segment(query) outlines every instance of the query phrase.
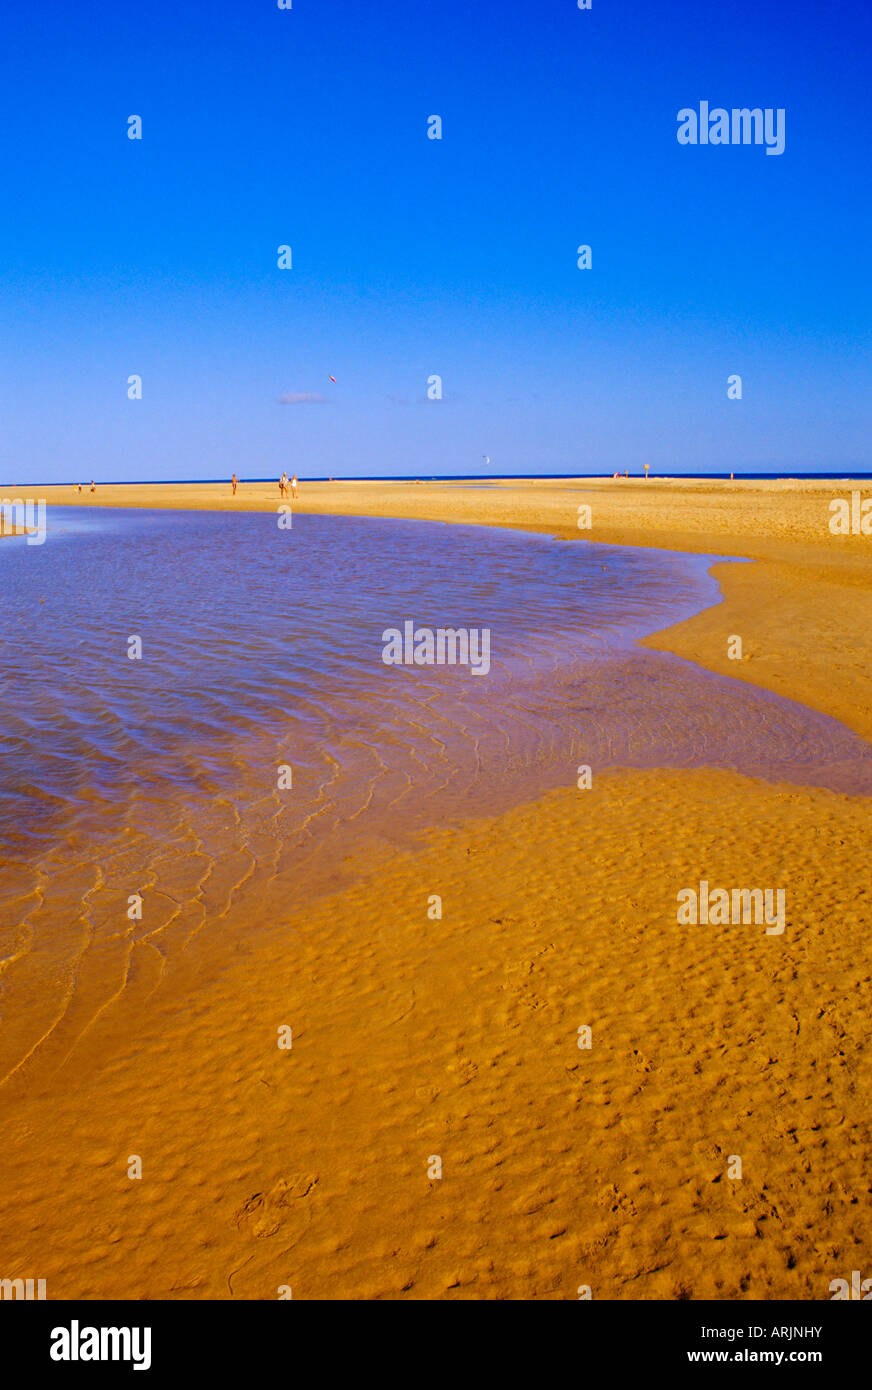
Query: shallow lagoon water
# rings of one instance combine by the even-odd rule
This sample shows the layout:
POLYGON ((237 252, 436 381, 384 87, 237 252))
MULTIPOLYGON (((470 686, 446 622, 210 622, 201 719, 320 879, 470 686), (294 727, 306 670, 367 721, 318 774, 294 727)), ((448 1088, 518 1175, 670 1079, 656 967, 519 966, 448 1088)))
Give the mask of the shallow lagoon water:
POLYGON ((164 968, 176 953, 204 945, 246 896, 254 919, 270 884, 294 907, 352 881, 377 855, 411 845, 417 834, 576 783, 577 767, 724 767, 772 780, 866 794, 872 792, 872 749, 833 720, 770 694, 636 645, 638 639, 720 601, 709 558, 560 541, 516 531, 393 520, 299 515, 282 531, 274 514, 51 508, 43 547, 10 538, 0 543, 0 583, 5 621, 0 661, 0 1000, 8 1060, 41 1043, 86 987, 95 996, 123 985, 134 945, 148 941, 164 968), (411 620, 418 627, 489 628, 492 665, 484 678, 458 666, 385 666, 383 632, 411 620), (128 918, 126 905, 135 893, 148 905, 140 920, 128 918), (127 657, 132 636, 142 639, 142 660, 127 657), (291 768, 291 787, 279 787, 281 767, 291 768))

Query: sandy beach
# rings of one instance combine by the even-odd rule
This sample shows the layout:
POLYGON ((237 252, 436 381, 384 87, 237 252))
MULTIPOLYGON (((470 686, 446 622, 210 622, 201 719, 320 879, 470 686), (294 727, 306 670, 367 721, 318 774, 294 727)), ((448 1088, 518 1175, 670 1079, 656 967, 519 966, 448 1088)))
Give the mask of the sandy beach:
MULTIPOLYGON (((436 827, 414 853, 367 855, 352 886, 300 909, 284 906, 281 882, 237 892, 221 933, 164 972, 143 948, 113 998, 4 1069, 0 1212, 6 1277, 46 1277, 52 1298, 298 1299, 607 1299, 828 1299, 830 1280, 872 1270, 868 1208, 872 1064, 863 1050, 872 1012, 867 864, 872 815, 869 799, 715 770, 594 770, 591 788, 568 785, 499 814, 436 827), (771 936, 761 925, 685 925, 677 920, 676 894, 701 883, 785 888, 787 929, 771 936), (267 929, 279 913, 288 930, 280 940, 267 929), (441 897, 442 917, 427 916, 432 894, 441 897), (281 1028, 292 1028, 292 1048, 278 1047, 281 1028), (141 1158, 142 1178, 128 1177, 132 1156, 141 1158)), ((736 557, 713 564, 724 601, 647 640, 647 645, 807 706, 872 740, 872 537, 830 532, 830 501, 869 491, 863 482, 706 482, 651 479, 463 484, 302 483, 293 512, 404 518, 533 530, 563 539, 736 557)), ((209 485, 99 486, 95 497, 49 486, 37 494, 61 505, 271 511, 280 505, 277 486, 242 483, 238 494, 209 485)), ((716 741, 719 709, 703 711, 716 741)))

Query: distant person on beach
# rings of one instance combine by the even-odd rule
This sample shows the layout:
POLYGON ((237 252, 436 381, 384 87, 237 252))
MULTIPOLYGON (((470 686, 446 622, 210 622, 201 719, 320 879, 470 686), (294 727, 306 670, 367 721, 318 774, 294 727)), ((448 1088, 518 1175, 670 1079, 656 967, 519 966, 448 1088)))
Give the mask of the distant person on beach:
POLYGON ((288 480, 286 472, 283 472, 279 481, 280 495, 283 497, 287 495, 288 487, 288 480))
POLYGON ((232 489, 232 493, 235 497, 236 494, 238 482, 236 474, 234 473, 231 480, 232 489))
POLYGON ((650 465, 646 462, 644 465, 644 470, 646 481, 648 477, 649 469, 650 465))
POLYGON ((297 497, 298 480, 296 475, 293 475, 291 481, 291 487, 293 499, 297 497))
POLYGON ((91 480, 90 490, 92 494, 96 492, 96 485, 94 480, 91 480))

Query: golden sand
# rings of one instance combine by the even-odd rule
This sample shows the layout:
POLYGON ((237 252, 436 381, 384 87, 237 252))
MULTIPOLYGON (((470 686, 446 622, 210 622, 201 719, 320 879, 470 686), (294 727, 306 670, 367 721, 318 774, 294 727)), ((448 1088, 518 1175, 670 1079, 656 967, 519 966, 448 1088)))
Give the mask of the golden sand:
MULTIPOLYGON (((5 1086, 0 1221, 5 1276, 46 1277, 49 1298, 276 1298, 289 1285, 295 1298, 573 1298, 587 1285, 595 1298, 829 1298, 829 1280, 872 1271, 868 1193, 872 965, 868 964, 870 802, 713 771, 594 773, 592 790, 568 787, 497 817, 437 830, 419 852, 368 865, 357 885, 300 913, 262 906, 274 929, 249 940, 239 919, 198 958, 181 958, 156 982, 136 957, 127 987, 52 1060, 33 1057, 5 1086), (786 888, 788 927, 678 925, 675 894, 699 883, 786 888), (291 1050, 276 1046, 282 1024, 294 1030, 291 1050), (442 897, 442 919, 427 917, 431 894, 442 897), (130 1156, 142 1157, 142 1179, 127 1177, 130 1156)), ((567 537, 750 557, 754 564, 717 566, 725 602, 650 641, 714 669, 758 684, 835 716, 866 738, 872 732, 870 538, 830 535, 828 503, 851 485, 624 481, 598 484, 412 485, 303 484, 297 509, 525 526, 567 537), (728 637, 742 636, 744 660, 727 659, 728 637), (578 505, 592 506, 592 530, 577 530, 578 505)), ((278 489, 243 486, 236 500, 209 487, 102 489, 82 505, 274 507, 278 489)), ((48 501, 71 502, 70 489, 45 489, 48 501)))

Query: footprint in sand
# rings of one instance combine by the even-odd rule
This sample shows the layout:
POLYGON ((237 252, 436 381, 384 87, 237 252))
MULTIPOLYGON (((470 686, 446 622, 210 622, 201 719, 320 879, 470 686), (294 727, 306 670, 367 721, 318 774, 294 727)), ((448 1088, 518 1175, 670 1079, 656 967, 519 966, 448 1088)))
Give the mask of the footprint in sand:
POLYGON ((629 1056, 636 1070, 644 1073, 648 1073, 655 1069, 655 1064, 648 1059, 637 1049, 633 1049, 629 1056))
POLYGON ((461 1087, 470 1083, 478 1075, 478 1065, 469 1058, 459 1057, 454 1061, 448 1064, 447 1070, 461 1087))
POLYGON ((631 1197, 619 1189, 616 1184, 612 1183, 602 1187, 597 1197, 597 1205, 612 1213, 620 1213, 625 1216, 635 1216, 638 1212, 631 1197))
POLYGON ((309 1198, 318 1182, 317 1175, 304 1174, 287 1179, 280 1179, 268 1193, 258 1192, 250 1197, 236 1215, 236 1224, 238 1229, 254 1238, 266 1238, 275 1234, 289 1219, 302 1220, 306 1225, 311 1220, 312 1214, 309 1198))
POLYGON ((536 958, 554 951, 553 943, 549 943, 540 950, 534 953, 534 958, 523 960, 508 964, 504 967, 507 978, 502 987, 510 996, 513 1002, 533 1011, 543 1008, 547 1002, 537 991, 530 979, 536 969, 536 958))

